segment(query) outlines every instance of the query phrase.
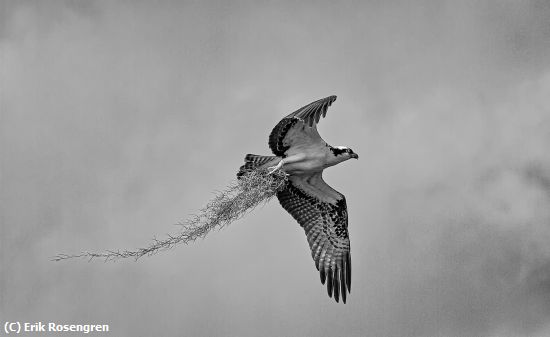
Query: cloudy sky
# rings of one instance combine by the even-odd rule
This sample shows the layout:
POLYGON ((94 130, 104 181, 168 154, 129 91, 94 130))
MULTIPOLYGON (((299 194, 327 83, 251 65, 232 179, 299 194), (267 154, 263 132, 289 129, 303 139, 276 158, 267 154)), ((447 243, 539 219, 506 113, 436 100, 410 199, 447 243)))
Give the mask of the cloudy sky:
POLYGON ((0 320, 110 324, 112 336, 374 336, 417 337, 544 336, 550 334, 550 51, 550 4, 546 1, 162 1, 0 1, 0 320), (201 241, 137 261, 106 262, 78 260, 50 262, 56 253, 138 248, 179 228, 172 225, 196 212, 219 190, 231 182, 246 153, 268 154, 267 136, 279 119, 302 105, 332 94, 339 96, 318 128, 328 144, 351 146, 361 157, 328 170, 324 179, 347 196, 354 272, 352 292, 346 305, 329 300, 316 272, 303 231, 275 201, 201 241))

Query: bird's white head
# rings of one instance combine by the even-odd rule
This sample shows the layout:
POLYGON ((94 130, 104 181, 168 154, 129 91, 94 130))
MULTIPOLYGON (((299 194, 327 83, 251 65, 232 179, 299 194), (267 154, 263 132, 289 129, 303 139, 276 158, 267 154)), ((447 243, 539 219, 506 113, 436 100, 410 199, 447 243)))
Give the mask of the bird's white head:
POLYGON ((337 160, 337 162, 341 162, 352 158, 357 159, 359 158, 357 154, 350 148, 343 146, 338 146, 332 147, 331 145, 330 150, 337 160))

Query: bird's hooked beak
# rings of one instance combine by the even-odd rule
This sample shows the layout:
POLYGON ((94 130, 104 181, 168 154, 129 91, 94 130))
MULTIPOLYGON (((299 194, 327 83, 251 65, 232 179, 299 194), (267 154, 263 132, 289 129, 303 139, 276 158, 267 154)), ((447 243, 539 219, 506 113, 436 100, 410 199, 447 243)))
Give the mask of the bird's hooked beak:
POLYGON ((357 159, 360 157, 355 153, 353 153, 349 155, 351 156, 349 157, 357 159))

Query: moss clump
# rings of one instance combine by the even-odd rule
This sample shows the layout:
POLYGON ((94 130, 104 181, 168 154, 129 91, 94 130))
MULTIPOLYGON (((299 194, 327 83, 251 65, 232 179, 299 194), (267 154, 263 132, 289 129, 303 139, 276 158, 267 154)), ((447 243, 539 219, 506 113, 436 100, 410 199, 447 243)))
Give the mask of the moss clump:
POLYGON ((267 170, 248 170, 237 180, 231 183, 225 190, 218 192, 212 200, 196 215, 182 222, 178 223, 182 228, 180 232, 174 235, 169 235, 163 240, 154 239, 152 243, 147 247, 134 250, 111 250, 97 253, 93 252, 82 252, 78 254, 59 254, 51 260, 58 261, 73 258, 87 258, 91 260, 95 258, 101 258, 108 261, 131 257, 137 260, 146 255, 152 255, 162 250, 169 249, 180 243, 187 244, 205 236, 214 229, 219 229, 242 217, 259 205, 267 203, 280 189, 284 188, 288 180, 286 175, 281 169, 269 175, 267 170))

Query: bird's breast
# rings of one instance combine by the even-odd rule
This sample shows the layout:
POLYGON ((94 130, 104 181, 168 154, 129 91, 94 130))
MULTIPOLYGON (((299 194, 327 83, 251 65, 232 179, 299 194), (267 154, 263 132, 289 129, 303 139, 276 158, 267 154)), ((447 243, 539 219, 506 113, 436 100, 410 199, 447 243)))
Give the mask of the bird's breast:
POLYGON ((307 156, 302 160, 282 165, 285 172, 292 175, 303 174, 309 174, 317 172, 321 172, 326 166, 325 164, 324 155, 313 154, 307 156))

